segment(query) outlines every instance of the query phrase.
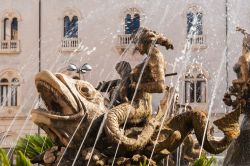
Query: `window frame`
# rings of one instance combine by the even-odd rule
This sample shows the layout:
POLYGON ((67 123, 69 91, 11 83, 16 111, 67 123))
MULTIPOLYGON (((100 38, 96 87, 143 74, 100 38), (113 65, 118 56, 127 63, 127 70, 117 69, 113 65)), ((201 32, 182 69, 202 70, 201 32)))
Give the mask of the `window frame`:
POLYGON ((79 20, 77 16, 74 15, 74 16, 70 18, 69 16, 64 16, 63 22, 64 26, 64 36, 62 37, 67 38, 78 38, 78 32, 79 34, 78 29, 79 29, 78 26, 78 20, 79 20), (76 27, 76 31, 72 30, 72 28, 73 30, 75 26, 76 27), (66 18, 68 18, 67 22, 68 21, 66 25, 66 18))
POLYGON ((125 19, 128 14, 131 16, 131 21, 134 17, 134 15, 138 14, 140 17, 140 28, 143 24, 145 19, 145 14, 142 9, 142 8, 139 7, 139 6, 136 6, 132 7, 128 7, 124 8, 119 17, 120 17, 122 29, 121 31, 123 35, 129 35, 133 33, 128 34, 130 33, 124 33, 126 32, 126 28, 125 19))
POLYGON ((8 9, 2 12, 4 13, 1 16, 2 24, 1 26, 3 30, 1 33, 1 40, 19 40, 19 38, 18 34, 20 22, 22 21, 22 19, 20 14, 17 10, 13 9, 8 9), (12 38, 12 23, 15 18, 17 22, 17 32, 16 39, 12 39, 11 36, 12 38), (6 39, 6 28, 5 28, 6 26, 4 22, 5 22, 5 18, 6 19, 10 20, 8 21, 9 27, 10 28, 9 31, 10 31, 9 34, 9 39, 6 39))
POLYGON ((62 38, 65 39, 79 39, 79 26, 82 19, 81 13, 78 9, 74 8, 67 8, 63 11, 62 16, 61 18, 60 16, 60 19, 62 23, 62 38), (76 32, 77 36, 76 34, 77 37, 65 37, 65 28, 64 19, 65 17, 69 17, 69 23, 71 23, 71 20, 72 22, 74 16, 76 16, 78 20, 77 21, 77 34, 76 32))
POLYGON ((202 23, 202 32, 201 36, 204 36, 206 31, 205 32, 206 28, 206 11, 204 10, 204 6, 200 5, 202 4, 191 3, 193 4, 188 4, 186 9, 182 12, 184 13, 182 15, 184 18, 183 22, 184 20, 183 26, 187 27, 186 28, 185 30, 186 38, 193 38, 191 37, 195 35, 189 35, 188 30, 188 20, 187 15, 190 13, 195 13, 193 14, 201 13, 202 15, 201 21, 202 23))
POLYGON ((182 76, 183 86, 183 103, 188 104, 207 104, 208 100, 208 83, 209 75, 207 71, 205 70, 204 70, 202 66, 198 64, 192 64, 187 67, 186 73, 182 76), (189 94, 190 92, 187 85, 188 82, 191 82, 193 87, 193 96, 189 94), (199 90, 198 88, 198 85, 200 81, 201 85, 199 90), (198 96, 200 96, 199 100, 198 98, 198 96))
POLYGON ((0 71, 0 106, 2 109, 7 108, 18 108, 20 107, 21 99, 21 79, 20 74, 16 71, 12 69, 7 69, 0 71), (3 104, 2 92, 2 88, 3 84, 7 90, 7 98, 6 102, 8 103, 3 104), (12 91, 13 87, 15 88, 15 92, 16 92, 14 96, 13 97, 12 91), (7 80, 7 82, 1 83, 1 79, 2 81, 3 79, 7 80), (16 80, 17 80, 17 82, 13 82, 16 80), (15 99, 15 101, 12 100, 15 99))
POLYGON ((3 78, 0 79, 0 107, 3 107, 8 106, 8 100, 5 100, 5 98, 8 99, 9 89, 9 80, 3 77, 3 78))
POLYGON ((185 78, 184 81, 184 99, 185 103, 206 103, 207 101, 207 81, 204 77, 204 79, 200 79, 200 78, 195 77, 193 78, 187 78, 189 79, 185 78), (205 84, 205 90, 204 92, 200 92, 200 96, 203 96, 202 93, 205 93, 204 100, 204 102, 202 97, 201 100, 202 101, 197 101, 197 83, 199 82, 204 82, 205 84), (187 85, 186 87, 187 82, 190 82, 193 88, 192 92, 193 94, 193 96, 189 94, 187 94, 187 91, 190 92, 190 90, 187 90, 187 85), (189 101, 191 102, 186 102, 189 101))
POLYGON ((131 13, 129 13, 125 16, 124 21, 124 34, 129 34, 127 35, 131 34, 130 35, 134 33, 135 32, 137 32, 141 25, 141 18, 140 13, 136 13, 138 12, 134 13, 131 16, 131 13), (130 19, 130 22, 127 21, 127 19, 130 19), (128 27, 128 23, 130 24, 128 27), (130 18, 127 17, 130 16, 130 18))
POLYGON ((11 40, 18 40, 18 21, 17 17, 14 17, 11 21, 11 31, 10 36, 11 34, 10 39, 11 40), (14 31, 14 27, 15 29, 14 24, 16 21, 16 31, 14 31))

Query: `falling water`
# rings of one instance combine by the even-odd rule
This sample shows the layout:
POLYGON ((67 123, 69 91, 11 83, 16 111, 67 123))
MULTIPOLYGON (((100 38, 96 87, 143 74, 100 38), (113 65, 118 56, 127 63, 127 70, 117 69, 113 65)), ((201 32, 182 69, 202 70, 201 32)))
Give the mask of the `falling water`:
MULTIPOLYGON (((208 123, 210 116, 212 107, 214 103, 214 100, 216 95, 216 91, 218 87, 219 81, 219 77, 221 73, 223 62, 224 64, 225 57, 223 56, 221 61, 218 73, 216 79, 215 86, 213 90, 211 102, 209 106, 208 116, 206 124, 206 129, 205 129, 202 141, 202 143, 201 147, 203 147, 205 135, 207 128, 208 123)), ((4 135, 1 139, 0 142, 2 144, 5 138, 5 137, 13 126, 15 122, 17 117, 17 116, 22 112, 18 111, 12 121, 4 135)), ((62 158, 68 147, 74 137, 75 134, 79 127, 82 122, 83 118, 82 118, 75 130, 71 138, 69 143, 66 147, 65 151, 64 151, 62 156, 59 161, 58 164, 60 163, 62 158)), ((94 147, 92 148, 91 155, 93 154, 94 149, 102 131, 102 129, 104 124, 103 122, 98 132, 97 137, 95 140, 94 147)), ((87 132, 85 135, 85 136, 82 141, 81 145, 75 158, 74 161, 73 165, 74 165, 82 146, 85 140, 87 133, 88 135, 89 128, 88 128, 87 132)), ((28 116, 25 121, 17 138, 18 139, 21 135, 23 131, 24 127, 25 128, 30 117, 28 116)), ((77 49, 71 53, 66 59, 63 64, 68 64, 68 63, 77 50, 77 49)), ((54 63, 51 65, 49 69, 51 70, 55 68, 57 63, 59 59, 59 56, 57 56, 54 63)), ((162 22, 167 15, 167 10, 165 10, 163 16, 163 17, 160 22, 162 22)), ((38 99, 35 99, 33 105, 35 105, 39 102, 38 99)), ((115 154, 113 162, 114 162, 119 146, 119 144, 118 144, 116 153, 115 154)), ((180 161, 180 156, 179 154, 177 158, 178 164, 180 164, 179 159, 180 161)), ((175 87, 179 86, 179 80, 178 82, 175 87)), ((171 17, 172 21, 174 20, 174 17, 171 17)), ((161 127, 164 120, 164 117, 161 124, 161 127)), ((153 150, 151 155, 150 159, 151 158, 153 154, 153 150)), ((125 57, 121 55, 121 59, 125 57)), ((25 68, 25 64, 23 67, 23 71, 25 68)), ((24 104, 25 105, 28 100, 26 100, 24 104)), ((185 64, 189 62, 188 59, 185 64)), ((59 44, 57 48, 61 47, 60 46, 59 44)), ((107 77, 109 77, 109 74, 107 74, 107 77)), ((104 121, 106 116, 106 114, 104 117, 104 121)), ((89 53, 91 54, 92 52, 90 51, 89 53)), ((175 61, 175 65, 176 63, 178 61, 175 61)), ((137 86, 137 88, 139 84, 138 82, 137 86)), ((92 123, 91 123, 89 127, 91 126, 92 123)), ((168 161, 167 159, 167 163, 168 165, 168 161)), ((167 113, 168 111, 164 112, 167 113)), ((82 45, 82 44, 83 43, 79 44, 82 45)), ((186 54, 185 52, 184 56, 186 54)), ((23 107, 23 106, 24 105, 20 106, 23 107)), ((30 113, 30 112, 31 111, 27 112, 30 113)), ((185 66, 184 64, 183 67, 185 66)), ((180 75, 182 74, 181 72, 180 75)))
MULTIPOLYGON (((86 134, 85 132, 85 136, 82 141, 78 149, 76 156, 74 158, 74 162, 73 160, 72 166, 74 166, 78 157, 79 154, 86 139, 86 137, 93 123, 94 119, 93 118, 88 128, 86 134)), ((94 149, 95 146, 101 134, 101 133, 103 130, 104 125, 107 115, 105 114, 102 121, 101 126, 100 126, 98 131, 97 138, 96 137, 95 142, 91 152, 90 159, 91 159, 94 149)), ((57 166, 59 166, 60 163, 69 146, 69 145, 73 139, 77 130, 75 130, 71 138, 69 143, 66 147, 61 157, 60 158, 58 163, 57 166)), ((127 52, 132 44, 133 43, 129 43, 128 47, 126 48, 120 57, 121 57, 120 60, 123 60, 121 59, 126 57, 124 56, 127 52)), ((136 36, 137 35, 139 36, 141 33, 142 32, 137 32, 136 36)), ((82 120, 85 118, 82 118, 80 124, 79 122, 79 127, 82 122, 82 120)), ((117 91, 114 93, 118 93, 117 91)), ((113 72, 114 74, 114 71, 110 71, 113 72)), ((113 103, 113 101, 110 102, 113 103)), ((112 79, 114 79, 113 77, 112 79)), ((114 75, 113 76, 114 78, 114 75)), ((107 91, 106 92, 107 94, 107 91)), ((95 115, 94 116, 95 118, 95 115)), ((88 163, 89 165, 89 162, 88 163)))
MULTIPOLYGON (((184 62, 184 66, 183 64, 182 67, 180 71, 181 71, 178 77, 177 82, 174 87, 175 90, 179 85, 179 81, 182 74, 184 73, 186 64, 190 61, 191 52, 189 48, 190 48, 190 43, 188 42, 186 42, 185 47, 183 51, 184 57, 186 58, 184 62)), ((167 106, 169 107, 167 107, 163 117, 161 121, 160 127, 158 132, 157 135, 155 142, 154 140, 154 144, 150 157, 151 160, 152 159, 156 145, 159 138, 160 134, 161 131, 165 120, 166 120, 167 116, 168 113, 170 109, 171 109, 169 105, 167 106)), ((170 101, 172 101, 174 96, 174 92, 170 97, 170 101)), ((149 161, 148 166, 150 165, 150 159, 149 161)), ((179 158, 179 156, 177 159, 178 162, 179 158)), ((177 60, 176 58, 175 61, 177 60)))
MULTIPOLYGON (((2 143, 5 138, 5 137, 9 132, 16 120, 17 116, 21 114, 23 112, 21 111, 23 106, 30 101, 28 100, 26 100, 21 107, 21 109, 19 109, 19 110, 15 115, 13 119, 6 132, 5 131, 5 136, 2 137, 0 141, 1 145, 2 143)), ((30 67, 28 63, 27 63, 23 65, 20 71, 21 72, 25 70, 30 67)), ((38 99, 37 97, 34 101, 32 108, 34 108, 34 106, 38 103, 38 99)), ((32 63, 33 50, 29 55, 29 57, 32 63)), ((51 67, 51 68, 55 65, 57 64, 54 63, 51 67)), ((4 102, 8 101, 7 100, 7 98, 3 99, 5 100, 4 102)), ((5 106, 3 104, 0 109, 1 109, 5 106)), ((60 47, 59 43, 57 48, 61 48, 60 47)), ((30 47, 34 48, 35 42, 33 46, 30 47)), ((31 110, 27 113, 29 115, 31 110)), ((21 127, 23 128, 26 126, 24 125, 21 127)), ((29 117, 28 115, 26 119, 30 118, 29 117)), ((19 132, 19 136, 21 133, 23 132, 19 132)), ((11 93, 13 93, 12 91, 11 93)), ((24 124, 26 124, 25 122, 24 124)), ((45 37, 46 39, 46 36, 45 37)), ((35 49, 34 50, 35 52, 35 49)))
POLYGON ((226 56, 224 56, 226 51, 226 48, 225 48, 221 59, 219 69, 216 77, 215 84, 212 94, 211 102, 209 106, 207 119, 206 122, 205 129, 203 135, 201 147, 199 155, 200 158, 202 150, 203 147, 206 134, 207 130, 210 117, 212 111, 213 103, 214 105, 214 100, 216 96, 217 89, 219 84, 220 78, 221 73, 223 65, 225 62, 226 56))
MULTIPOLYGON (((4 134, 4 135, 0 141, 1 145, 3 141, 4 140, 6 135, 8 135, 8 134, 10 130, 13 126, 15 122, 17 117, 22 113, 22 107, 26 104, 24 103, 21 107, 21 108, 15 115, 12 121, 7 130, 4 134)), ((28 121, 30 118, 30 116, 27 116, 25 120, 17 137, 16 138, 15 143, 13 149, 15 149, 17 144, 17 141, 20 137, 23 132, 24 129, 28 123, 28 121)), ((36 108, 34 106, 38 104, 39 103, 39 99, 37 96, 36 99, 34 101, 32 108, 36 108)), ((51 64, 50 70, 55 66, 59 56, 57 56, 57 57, 54 64, 52 66, 51 64)), ((25 65, 24 64, 21 70, 22 72, 25 68, 25 66, 30 67, 28 65, 28 64, 25 65)), ((72 52, 68 59, 65 60, 65 62, 68 61, 68 60, 73 54, 76 50, 72 52)), ((8 154, 8 156, 11 156, 14 151, 9 151, 8 154)), ((30 115, 31 111, 30 109, 27 114, 30 115)), ((58 44, 58 49, 60 48, 60 44, 58 44)), ((30 100, 26 100, 27 104, 29 101, 30 100)), ((32 53, 29 55, 32 56, 32 53)), ((7 101, 7 98, 6 99, 7 101)))
MULTIPOLYGON (((93 154, 94 149, 99 138, 103 130, 104 125, 106 120, 107 115, 105 115, 102 122, 101 127, 100 127, 98 132, 97 137, 95 140, 94 147, 93 145, 92 149, 89 160, 88 159, 88 164, 86 165, 89 165, 91 158, 93 154)), ((115 154, 113 160, 112 165, 114 164, 115 160, 119 147, 119 144, 121 143, 118 143, 115 154)), ((164 17, 163 16, 161 20, 160 23, 161 25, 163 22, 163 20, 166 16, 167 11, 165 8, 164 17)), ((134 94, 131 103, 133 103, 134 98, 136 94, 139 83, 137 83, 137 86, 134 94)), ((127 115, 125 122, 123 126, 123 131, 126 125, 128 116, 127 115)), ((129 45, 123 53, 124 55, 126 52, 128 48, 129 50, 129 48, 131 44, 131 42, 129 45)), ((141 72, 141 75, 144 71, 145 65, 148 63, 145 63, 141 72)), ((137 32, 137 34, 135 35, 140 36, 141 32, 137 32)), ((151 45, 150 49, 151 51, 151 47, 154 45, 151 45)), ((128 112, 132 111, 130 110, 128 110, 128 112)), ((140 78, 139 81, 140 83, 140 78)), ((129 116, 129 112, 128 114, 129 116)))

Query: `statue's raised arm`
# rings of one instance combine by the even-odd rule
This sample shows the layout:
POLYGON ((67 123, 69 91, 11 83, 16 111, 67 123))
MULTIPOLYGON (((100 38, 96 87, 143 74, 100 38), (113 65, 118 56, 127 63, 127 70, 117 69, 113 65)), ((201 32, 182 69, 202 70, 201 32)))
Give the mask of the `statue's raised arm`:
POLYGON ((138 83, 138 90, 139 90, 150 93, 162 93, 165 88, 165 67, 166 69, 164 58, 162 54, 157 47, 157 44, 164 46, 165 46, 166 49, 173 49, 173 44, 164 35, 148 29, 146 28, 141 28, 137 33, 132 36, 133 38, 133 42, 135 45, 135 51, 137 51, 142 55, 146 54, 147 58, 140 64, 135 67, 132 71, 131 76, 132 74, 132 87, 135 88, 138 83))
POLYGON ((236 31, 240 31, 241 33, 245 35, 249 35, 249 34, 245 29, 240 27, 236 27, 236 31))

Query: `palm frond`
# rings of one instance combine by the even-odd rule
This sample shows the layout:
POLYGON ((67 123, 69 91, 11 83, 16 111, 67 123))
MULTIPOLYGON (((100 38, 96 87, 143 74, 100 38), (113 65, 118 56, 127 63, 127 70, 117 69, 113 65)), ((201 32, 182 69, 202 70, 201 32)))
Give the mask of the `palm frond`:
POLYGON ((16 150, 16 166, 31 166, 30 160, 27 158, 25 156, 22 152, 18 150, 17 152, 16 150))
POLYGON ((147 161, 145 159, 143 163, 141 162, 140 161, 140 166, 147 166, 147 161))
POLYGON ((27 135, 24 137, 19 139, 17 143, 16 149, 18 152, 18 150, 20 151, 26 156, 30 159, 31 159, 36 156, 48 149, 52 147, 53 146, 53 142, 52 141, 49 137, 45 136, 37 135, 39 134, 36 134, 32 135, 27 135))
POLYGON ((10 166, 6 152, 4 149, 0 148, 0 166, 10 166))
POLYGON ((195 161, 192 166, 211 166, 215 161, 216 163, 216 159, 214 157, 208 158, 204 155, 203 155, 195 161))

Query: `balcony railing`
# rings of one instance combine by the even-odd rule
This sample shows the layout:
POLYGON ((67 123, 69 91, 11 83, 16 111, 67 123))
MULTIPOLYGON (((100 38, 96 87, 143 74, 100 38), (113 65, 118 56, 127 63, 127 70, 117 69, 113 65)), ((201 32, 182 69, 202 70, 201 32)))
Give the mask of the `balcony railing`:
POLYGON ((192 36, 188 36, 187 39, 189 46, 189 47, 193 49, 206 48, 206 40, 205 35, 194 35, 192 36))
POLYGON ((61 47, 62 51, 80 51, 81 40, 78 38, 63 38, 61 43, 61 47))
POLYGON ((124 48, 127 48, 130 43, 131 39, 131 34, 124 34, 122 35, 118 35, 118 47, 126 49, 124 48))
POLYGON ((3 40, 1 41, 0 42, 0 53, 16 53, 20 52, 20 41, 18 40, 3 40))

